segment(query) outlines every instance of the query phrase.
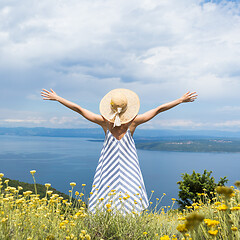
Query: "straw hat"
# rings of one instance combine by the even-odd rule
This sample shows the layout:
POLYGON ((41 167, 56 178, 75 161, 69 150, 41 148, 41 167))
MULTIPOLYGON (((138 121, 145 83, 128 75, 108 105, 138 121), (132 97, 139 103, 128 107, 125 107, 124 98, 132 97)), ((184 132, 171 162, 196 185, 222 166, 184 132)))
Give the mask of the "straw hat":
POLYGON ((101 115, 110 122, 114 123, 114 127, 117 126, 121 126, 121 124, 124 124, 129 122, 138 114, 140 106, 140 101, 136 93, 128 89, 114 89, 107 93, 102 99, 99 106, 101 115))

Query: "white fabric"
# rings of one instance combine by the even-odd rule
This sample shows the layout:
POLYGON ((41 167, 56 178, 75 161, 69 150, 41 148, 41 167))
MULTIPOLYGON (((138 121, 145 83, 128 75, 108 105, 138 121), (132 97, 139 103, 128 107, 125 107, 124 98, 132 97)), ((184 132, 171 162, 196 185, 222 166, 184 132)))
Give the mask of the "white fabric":
MULTIPOLYGON (((113 120, 115 116, 114 125, 113 127, 117 126, 121 126, 121 121, 119 115, 122 111, 122 109, 123 108, 119 107, 118 106, 117 111, 114 112, 112 116, 110 116, 110 119, 113 120)), ((112 110, 114 111, 113 108, 112 110)))

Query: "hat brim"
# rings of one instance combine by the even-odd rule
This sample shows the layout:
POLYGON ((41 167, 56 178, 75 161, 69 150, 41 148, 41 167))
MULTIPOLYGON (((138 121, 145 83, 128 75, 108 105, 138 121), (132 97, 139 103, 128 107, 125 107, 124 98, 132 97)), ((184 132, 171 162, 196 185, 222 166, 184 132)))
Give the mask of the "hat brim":
POLYGON ((114 89, 107 93, 102 99, 99 106, 100 112, 102 116, 110 122, 113 123, 114 121, 114 119, 109 119, 112 117, 113 113, 110 102, 112 97, 116 92, 120 92, 126 96, 128 102, 127 103, 127 108, 125 112, 121 113, 120 113, 119 117, 122 125, 129 122, 135 118, 139 111, 140 107, 140 101, 138 95, 134 92, 128 89, 114 89))

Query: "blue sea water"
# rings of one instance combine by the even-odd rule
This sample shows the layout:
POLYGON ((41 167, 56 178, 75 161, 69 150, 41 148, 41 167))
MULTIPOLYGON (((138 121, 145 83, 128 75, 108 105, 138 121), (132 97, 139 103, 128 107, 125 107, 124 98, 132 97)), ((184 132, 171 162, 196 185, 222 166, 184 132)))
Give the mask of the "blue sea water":
MULTIPOLYGON (((68 193, 70 181, 78 183, 74 190, 81 191, 83 182, 86 184, 85 191, 86 196, 90 191, 94 175, 103 142, 87 141, 90 139, 82 138, 38 137, 0 136, 0 172, 4 173, 6 177, 18 180, 33 183, 33 180, 29 170, 36 170, 35 178, 37 182, 42 184, 51 183, 53 187, 62 192, 68 193)), ((166 195, 162 201, 162 205, 171 205, 171 198, 178 198, 178 187, 177 182, 181 180, 181 174, 186 172, 191 174, 193 170, 202 174, 205 168, 209 171, 213 171, 212 176, 218 181, 226 175, 229 180, 228 185, 232 185, 236 180, 240 180, 240 153, 201 153, 179 152, 149 151, 137 149, 140 165, 148 195, 149 198, 153 189, 154 191, 152 199, 154 204, 156 198, 160 198, 164 192, 166 195)))

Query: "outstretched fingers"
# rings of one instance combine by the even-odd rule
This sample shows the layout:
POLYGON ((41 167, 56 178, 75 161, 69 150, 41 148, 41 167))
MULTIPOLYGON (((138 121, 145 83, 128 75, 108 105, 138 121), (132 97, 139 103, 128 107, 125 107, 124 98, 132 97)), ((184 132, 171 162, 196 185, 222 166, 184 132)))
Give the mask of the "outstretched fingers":
POLYGON ((51 92, 45 89, 42 89, 42 92, 45 92, 49 94, 51 92))

